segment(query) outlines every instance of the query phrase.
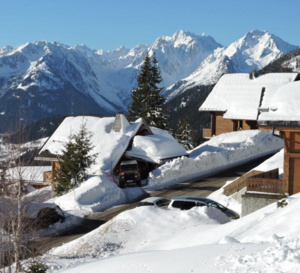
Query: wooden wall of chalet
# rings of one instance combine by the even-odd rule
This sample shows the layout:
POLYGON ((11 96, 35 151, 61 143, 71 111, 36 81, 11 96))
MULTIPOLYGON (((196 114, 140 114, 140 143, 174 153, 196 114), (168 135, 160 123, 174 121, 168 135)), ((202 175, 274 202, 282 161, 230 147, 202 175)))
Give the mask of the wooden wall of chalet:
POLYGON ((234 120, 224 119, 223 116, 225 112, 212 112, 211 115, 211 129, 212 135, 219 135, 223 133, 227 133, 240 130, 240 129, 244 130, 257 129, 257 122, 255 121, 247 120, 234 120))
POLYGON ((242 124, 242 129, 245 130, 257 129, 258 128, 257 125, 257 121, 249 120, 245 121, 243 121, 242 124))
POLYGON ((285 142, 284 165, 284 186, 285 190, 290 194, 300 193, 300 127, 299 132, 283 131, 282 134, 285 142))
POLYGON ((215 125, 215 130, 211 130, 214 131, 215 131, 215 135, 219 135, 223 133, 233 132, 234 130, 234 124, 231 120, 225 119, 223 119, 223 116, 224 112, 216 112, 214 113, 215 125))

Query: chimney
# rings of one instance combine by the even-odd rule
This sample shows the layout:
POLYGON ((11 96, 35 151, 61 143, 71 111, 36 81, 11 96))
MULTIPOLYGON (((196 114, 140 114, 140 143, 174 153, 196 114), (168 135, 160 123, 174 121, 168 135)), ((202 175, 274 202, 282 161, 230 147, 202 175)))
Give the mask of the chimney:
POLYGON ((129 123, 127 119, 124 115, 122 111, 119 111, 115 118, 112 129, 115 132, 125 132, 126 129, 129 125, 129 123))

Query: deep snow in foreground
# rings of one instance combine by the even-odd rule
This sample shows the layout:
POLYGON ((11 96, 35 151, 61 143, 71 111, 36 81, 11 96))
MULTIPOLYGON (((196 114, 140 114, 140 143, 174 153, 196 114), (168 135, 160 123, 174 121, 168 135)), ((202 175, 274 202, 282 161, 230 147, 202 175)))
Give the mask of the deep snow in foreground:
POLYGON ((189 211, 170 211, 157 208, 141 207, 125 212, 92 232, 70 243, 52 250, 47 259, 52 272, 65 268, 62 272, 130 272, 134 273, 147 272, 300 272, 300 242, 299 235, 300 223, 295 214, 300 205, 300 194, 289 197, 287 207, 277 209, 276 202, 236 221, 229 221, 221 212, 211 208, 195 208, 189 211))

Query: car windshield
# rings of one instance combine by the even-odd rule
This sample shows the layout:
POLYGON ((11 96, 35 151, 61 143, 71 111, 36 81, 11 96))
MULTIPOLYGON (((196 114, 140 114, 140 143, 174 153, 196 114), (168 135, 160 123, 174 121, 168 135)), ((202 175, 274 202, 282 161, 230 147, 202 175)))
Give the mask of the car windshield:
POLYGON ((170 202, 170 200, 166 199, 160 199, 162 200, 158 200, 156 203, 157 206, 160 207, 168 206, 170 202))
POLYGON ((221 210, 222 211, 226 210, 226 208, 220 204, 216 202, 211 202, 207 204, 209 205, 207 206, 214 207, 215 207, 221 210))
POLYGON ((133 170, 137 170, 138 168, 137 164, 128 164, 126 165, 121 165, 121 171, 133 170))

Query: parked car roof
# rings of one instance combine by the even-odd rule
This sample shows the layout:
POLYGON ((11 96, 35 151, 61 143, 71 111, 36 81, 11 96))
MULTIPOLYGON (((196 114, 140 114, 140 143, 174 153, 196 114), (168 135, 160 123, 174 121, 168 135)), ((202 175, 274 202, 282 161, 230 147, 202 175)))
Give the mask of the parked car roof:
MULTIPOLYGON (((202 197, 184 196, 173 197, 168 207, 170 208, 168 209, 174 209, 173 204, 174 202, 179 203, 175 201, 181 201, 183 202, 182 206, 183 205, 187 202, 194 202, 198 204, 199 204, 199 202, 206 206, 213 207, 215 207, 220 210, 230 218, 233 219, 237 219, 240 217, 239 214, 234 211, 211 199, 202 197)), ((180 205, 181 209, 189 209, 192 207, 190 206, 183 206, 186 208, 182 208, 180 205)), ((180 208, 176 206, 178 210, 180 208)))
POLYGON ((142 200, 138 205, 138 207, 141 206, 154 206, 162 208, 167 208, 167 207, 170 202, 170 200, 162 197, 149 197, 147 198, 142 200))

